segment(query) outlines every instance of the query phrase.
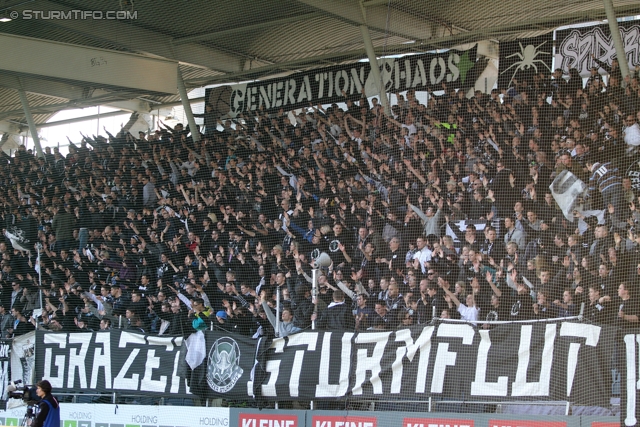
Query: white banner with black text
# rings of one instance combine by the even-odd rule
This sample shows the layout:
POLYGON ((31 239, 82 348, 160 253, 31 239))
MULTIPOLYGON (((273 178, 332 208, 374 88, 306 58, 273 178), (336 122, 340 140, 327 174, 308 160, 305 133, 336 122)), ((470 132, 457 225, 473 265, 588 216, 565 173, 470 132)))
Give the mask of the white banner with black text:
MULTIPOLYGON (((570 68, 576 68, 583 77, 589 76, 591 67, 600 67, 593 59, 591 55, 609 66, 617 54, 608 24, 602 24, 588 27, 570 28, 556 31, 555 68, 561 68, 567 75, 570 68)), ((640 20, 619 22, 618 24, 626 58, 630 69, 640 64, 640 20)), ((604 69, 599 71, 603 73, 604 69)))

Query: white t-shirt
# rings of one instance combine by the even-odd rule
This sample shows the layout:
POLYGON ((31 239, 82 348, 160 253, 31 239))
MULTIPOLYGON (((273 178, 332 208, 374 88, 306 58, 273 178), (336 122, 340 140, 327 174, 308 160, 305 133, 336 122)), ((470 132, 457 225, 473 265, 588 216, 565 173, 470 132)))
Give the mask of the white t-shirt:
POLYGON ((431 261, 432 257, 432 251, 425 246, 422 250, 419 251, 414 254, 412 259, 416 259, 419 260, 421 268, 423 274, 427 273, 426 272, 425 262, 431 261))
POLYGON ((475 307, 468 307, 464 304, 461 303, 458 307, 457 310, 460 314, 462 320, 473 321, 477 321, 478 319, 479 313, 479 309, 475 307))
POLYGON ((407 128, 409 131, 409 135, 412 135, 417 133, 417 129, 415 125, 413 124, 408 125, 404 124, 402 124, 401 127, 403 128, 407 128))
POLYGON ((624 140, 627 145, 634 146, 640 146, 640 126, 635 122, 632 126, 628 127, 624 130, 624 140))

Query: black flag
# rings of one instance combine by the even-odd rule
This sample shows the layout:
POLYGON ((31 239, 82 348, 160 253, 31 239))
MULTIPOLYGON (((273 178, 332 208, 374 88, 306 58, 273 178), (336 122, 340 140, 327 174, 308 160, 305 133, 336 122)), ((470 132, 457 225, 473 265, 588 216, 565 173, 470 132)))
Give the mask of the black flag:
POLYGON ((498 88, 506 88, 512 86, 514 78, 518 80, 530 78, 535 74, 539 73, 552 74, 553 32, 543 36, 533 38, 521 39, 509 42, 501 42, 499 49, 499 69, 498 88))

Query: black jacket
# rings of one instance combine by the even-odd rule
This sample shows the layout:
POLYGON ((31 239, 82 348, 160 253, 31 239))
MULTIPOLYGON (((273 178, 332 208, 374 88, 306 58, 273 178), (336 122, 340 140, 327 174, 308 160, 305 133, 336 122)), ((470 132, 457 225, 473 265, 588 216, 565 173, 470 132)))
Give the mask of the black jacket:
POLYGON ((291 298, 294 317, 294 325, 302 329, 310 328, 311 324, 311 316, 315 308, 310 297, 306 297, 300 294, 303 288, 299 286, 294 286, 291 280, 287 278, 287 284, 291 298))
POLYGON ((187 312, 182 310, 176 313, 165 313, 160 310, 155 312, 161 320, 165 320, 170 322, 169 326, 165 334, 166 335, 185 336, 193 331, 187 312))
POLYGON ((331 305, 320 314, 316 325, 318 329, 344 331, 355 331, 355 321, 350 306, 345 303, 338 303, 335 305, 331 305))

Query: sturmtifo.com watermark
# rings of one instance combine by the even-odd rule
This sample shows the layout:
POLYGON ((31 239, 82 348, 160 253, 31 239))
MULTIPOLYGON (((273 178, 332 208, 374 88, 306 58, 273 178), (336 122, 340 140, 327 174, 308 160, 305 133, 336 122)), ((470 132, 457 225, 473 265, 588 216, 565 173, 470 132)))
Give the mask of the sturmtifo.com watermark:
POLYGON ((11 11, 8 16, 13 20, 21 19, 24 20, 136 20, 138 11, 110 10, 106 11, 96 10, 35 10, 31 10, 27 9, 20 12, 16 11, 11 11))

